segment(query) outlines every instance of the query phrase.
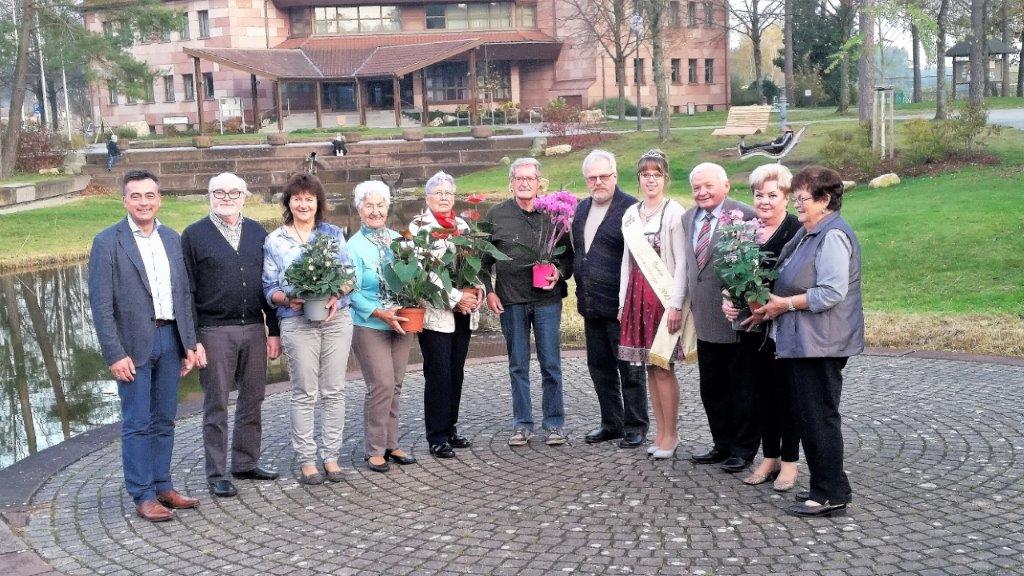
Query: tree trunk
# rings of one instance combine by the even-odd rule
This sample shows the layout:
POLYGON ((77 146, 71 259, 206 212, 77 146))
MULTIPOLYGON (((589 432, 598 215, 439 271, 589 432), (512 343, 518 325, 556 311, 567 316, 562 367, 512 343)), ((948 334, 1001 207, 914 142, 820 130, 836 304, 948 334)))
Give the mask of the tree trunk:
POLYGON ((912 102, 917 103, 922 101, 921 74, 920 33, 916 23, 911 23, 912 51, 913 73, 913 81, 912 102))
MULTIPOLYGON (((1004 0, 1001 4, 1001 11, 1000 15, 1001 19, 1002 41, 1008 46, 1012 46, 1012 34, 1010 25, 1009 10, 1010 0, 1004 0)), ((1001 77, 1000 96, 1005 97, 1010 96, 1009 82, 1010 74, 1010 69, 1009 54, 1003 54, 1001 61, 1001 77)))
POLYGON ((794 57, 793 42, 793 22, 792 11, 794 0, 786 0, 784 10, 785 10, 784 21, 784 68, 785 96, 790 106, 795 106, 794 95, 794 65, 793 61, 794 57))
POLYGON ((20 4, 21 24, 19 28, 19 38, 15 61, 15 65, 11 85, 8 129, 6 137, 2 144, 2 154, 0 154, 0 178, 8 178, 13 176, 16 160, 16 155, 20 138, 23 120, 22 110, 26 88, 29 53, 29 47, 34 19, 34 4, 32 0, 21 0, 20 4))
POLYGON ((614 64, 615 70, 618 95, 618 116, 619 120, 625 119, 626 101, 625 63, 625 57, 614 60, 614 64))
POLYGON ((761 36, 759 32, 755 31, 750 37, 752 45, 757 98, 759 103, 764 100, 763 79, 761 36))
POLYGON ((970 80, 969 89, 970 102, 975 105, 981 105, 985 100, 986 56, 985 46, 986 42, 984 10, 986 6, 985 0, 971 0, 970 12, 971 24, 970 80))
POLYGON ((837 112, 841 115, 847 114, 849 106, 849 55, 845 53, 841 56, 840 67, 840 91, 839 104, 837 112))
POLYGON ((48 119, 51 126, 51 130, 56 134, 60 133, 59 115, 58 110, 57 89, 54 82, 49 82, 46 87, 46 96, 49 102, 50 118, 48 119))
POLYGON ((671 138, 671 120, 669 112, 668 79, 665 72, 664 51, 664 34, 661 20, 667 4, 662 0, 651 0, 648 4, 648 18, 651 36, 654 84, 656 88, 657 116, 659 139, 663 144, 671 138))
POLYGON ((1016 97, 1024 97, 1024 28, 1022 28, 1021 35, 1021 39, 1020 37, 1022 47, 1018 59, 1018 71, 1016 93, 1016 97))
POLYGON ((859 67, 858 90, 858 117, 861 122, 870 121, 872 113, 872 95, 874 80, 874 58, 875 44, 874 31, 875 25, 874 0, 862 0, 860 8, 860 32, 863 37, 859 67))
POLYGON ((946 29, 948 16, 949 0, 941 0, 937 20, 936 51, 936 110, 935 119, 941 120, 946 118, 947 114, 946 109, 946 80, 945 75, 946 29))
POLYGON ((10 332, 10 344, 12 352, 15 384, 18 394, 21 413, 29 454, 35 454, 37 450, 37 441, 31 404, 27 371, 27 363, 22 332, 21 319, 14 282, 14 277, 10 276, 0 277, 0 285, 8 313, 10 332))

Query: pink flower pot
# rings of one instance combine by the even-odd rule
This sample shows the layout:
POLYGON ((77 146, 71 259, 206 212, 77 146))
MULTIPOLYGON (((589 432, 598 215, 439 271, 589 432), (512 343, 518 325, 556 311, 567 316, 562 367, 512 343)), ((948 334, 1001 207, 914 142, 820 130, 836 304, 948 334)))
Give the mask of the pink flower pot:
POLYGON ((548 263, 538 263, 533 265, 532 269, 533 275, 533 286, 537 288, 543 288, 549 285, 548 277, 552 276, 555 272, 556 268, 554 264, 548 263))

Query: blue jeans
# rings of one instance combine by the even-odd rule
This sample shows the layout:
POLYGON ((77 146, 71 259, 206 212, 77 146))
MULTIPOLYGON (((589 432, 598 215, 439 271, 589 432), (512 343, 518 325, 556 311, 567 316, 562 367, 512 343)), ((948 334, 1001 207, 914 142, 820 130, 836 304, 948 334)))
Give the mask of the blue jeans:
POLYGON ((118 382, 122 413, 122 459, 126 488, 136 503, 156 499, 156 494, 173 488, 170 471, 170 464, 174 439, 174 422, 177 406, 177 398, 182 352, 175 326, 171 324, 156 329, 153 349, 147 362, 136 368, 135 380, 131 382, 118 382))
POLYGON ((542 392, 543 428, 549 429, 564 427, 564 415, 559 335, 562 303, 558 301, 550 304, 519 304, 505 305, 500 321, 507 346, 513 403, 513 428, 523 427, 531 431, 534 426, 529 382, 530 334, 532 326, 542 377, 542 392))
POLYGON ((118 163, 120 159, 120 155, 112 155, 108 154, 107 165, 107 171, 111 171, 114 166, 118 163))

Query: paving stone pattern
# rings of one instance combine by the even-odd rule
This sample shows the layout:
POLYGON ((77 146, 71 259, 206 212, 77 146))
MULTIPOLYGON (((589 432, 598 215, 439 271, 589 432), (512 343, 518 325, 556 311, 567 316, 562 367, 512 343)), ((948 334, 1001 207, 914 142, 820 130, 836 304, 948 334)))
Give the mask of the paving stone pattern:
MULTIPOLYGON (((865 575, 872 574, 967 575, 1024 574, 1024 368, 967 362, 859 356, 847 368, 843 405, 846 461, 856 497, 847 517, 804 520, 783 515, 792 495, 774 493, 769 484, 751 488, 713 467, 692 465, 684 456, 707 445, 709 438, 692 365, 680 366, 682 443, 676 460, 651 463, 641 450, 619 450, 611 443, 589 446, 581 438, 596 420, 596 400, 583 358, 564 360, 570 444, 552 449, 535 440, 530 446, 512 450, 506 445, 511 402, 505 363, 482 364, 469 368, 461 422, 474 447, 453 460, 429 457, 422 430, 422 376, 410 373, 404 390, 403 444, 420 457, 420 463, 379 475, 362 467, 362 381, 350 382, 343 464, 348 470, 344 482, 309 488, 296 483, 297 465, 287 437, 287 393, 268 398, 265 407, 265 462, 284 472, 281 480, 268 483, 240 481, 238 498, 214 500, 206 494, 198 416, 179 421, 173 467, 178 488, 202 498, 199 510, 179 512, 177 521, 153 525, 138 519, 122 484, 118 443, 111 444, 54 476, 36 496, 25 537, 54 568, 68 574, 290 574, 705 574, 865 575)), ((539 390, 535 389, 535 411, 539 412, 539 390)))

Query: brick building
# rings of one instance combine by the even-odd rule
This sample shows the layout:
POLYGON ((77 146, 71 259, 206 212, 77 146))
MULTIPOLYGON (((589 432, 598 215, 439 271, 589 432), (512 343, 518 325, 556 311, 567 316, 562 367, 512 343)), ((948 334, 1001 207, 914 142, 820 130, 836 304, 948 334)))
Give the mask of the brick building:
MULTIPOLYGON (((204 122, 216 121, 221 98, 235 98, 250 125, 254 117, 277 117, 276 110, 331 113, 324 125, 333 125, 340 114, 351 124, 365 120, 365 111, 377 109, 416 114, 433 111, 471 110, 469 102, 513 102, 522 110, 541 107, 557 96, 583 108, 617 94, 613 63, 593 40, 588 40, 582 24, 566 16, 572 12, 566 0, 538 0, 439 2, 417 0, 182 0, 166 0, 166 6, 188 13, 188 27, 142 35, 131 51, 159 73, 147 97, 136 102, 101 82, 93 86, 92 103, 95 117, 112 126, 144 120, 155 133, 172 124, 196 124, 201 111, 204 122)), ((666 17, 666 72, 671 76, 670 101, 673 111, 725 106, 729 101, 726 16, 723 0, 710 2, 670 1, 666 17)), ((633 101, 639 79, 642 104, 651 106, 655 98, 650 52, 646 46, 627 61, 627 96, 633 101)), ((87 28, 99 32, 117 25, 109 8, 88 7, 83 10, 87 28)))

